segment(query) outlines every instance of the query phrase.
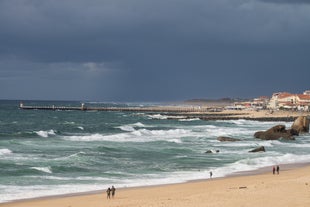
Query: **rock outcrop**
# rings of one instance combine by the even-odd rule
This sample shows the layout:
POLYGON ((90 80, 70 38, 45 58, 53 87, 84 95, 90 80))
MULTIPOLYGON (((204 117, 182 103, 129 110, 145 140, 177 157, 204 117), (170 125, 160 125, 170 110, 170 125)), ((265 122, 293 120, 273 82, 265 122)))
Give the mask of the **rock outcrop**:
POLYGON ((226 141, 233 142, 238 141, 242 141, 239 139, 228 137, 221 136, 217 138, 217 140, 222 142, 226 141))
MULTIPOLYGON (((207 154, 214 153, 212 150, 207 150, 205 153, 207 154)), ((215 150, 216 153, 219 153, 221 151, 219 150, 215 150)))
POLYGON ((309 119, 305 116, 299 116, 294 122, 291 127, 291 129, 295 130, 299 133, 308 133, 309 131, 309 123, 310 123, 309 119))
POLYGON ((291 140, 295 140, 294 135, 298 135, 298 133, 296 130, 292 129, 286 130, 286 129, 285 125, 277 125, 271 128, 266 131, 259 131, 254 134, 254 137, 257 138, 265 140, 276 140, 281 138, 291 140))
POLYGON ((258 147, 248 152, 265 152, 265 147, 263 146, 259 146, 261 147, 258 147))

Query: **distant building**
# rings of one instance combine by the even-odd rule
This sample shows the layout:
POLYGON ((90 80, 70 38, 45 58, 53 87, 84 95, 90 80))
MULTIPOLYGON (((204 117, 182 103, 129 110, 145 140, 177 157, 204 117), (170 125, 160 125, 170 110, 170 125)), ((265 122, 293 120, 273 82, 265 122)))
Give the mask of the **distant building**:
POLYGON ((303 94, 306 95, 310 95, 310 90, 306 90, 306 92, 305 90, 303 94))
POLYGON ((234 102, 234 105, 232 106, 227 106, 226 109, 237 110, 259 110, 267 108, 267 105, 269 101, 269 97, 265 96, 262 96, 258 98, 255 98, 252 100, 240 102, 234 102))
POLYGON ((310 107, 310 94, 298 94, 297 97, 297 108, 298 110, 309 111, 310 107))
POLYGON ((266 108, 273 109, 278 109, 297 110, 301 110, 308 111, 310 107, 310 92, 309 94, 305 93, 308 91, 305 91, 304 94, 293 94, 286 92, 282 92, 274 93, 271 98, 268 104, 268 107, 266 108))
POLYGON ((266 108, 269 101, 270 100, 269 97, 265 96, 261 96, 261 97, 253 99, 253 101, 251 103, 251 107, 257 109, 264 109, 266 108))

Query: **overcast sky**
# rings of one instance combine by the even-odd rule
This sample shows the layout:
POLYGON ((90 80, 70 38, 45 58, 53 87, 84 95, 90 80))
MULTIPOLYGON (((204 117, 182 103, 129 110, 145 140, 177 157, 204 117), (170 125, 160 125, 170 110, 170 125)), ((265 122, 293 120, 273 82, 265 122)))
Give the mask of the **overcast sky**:
POLYGON ((250 98, 264 95, 271 96, 273 92, 286 91, 299 94, 310 88, 310 0, 0 0, 0 99, 81 100, 138 102, 143 101, 176 101, 197 98, 214 98, 233 97, 250 98))

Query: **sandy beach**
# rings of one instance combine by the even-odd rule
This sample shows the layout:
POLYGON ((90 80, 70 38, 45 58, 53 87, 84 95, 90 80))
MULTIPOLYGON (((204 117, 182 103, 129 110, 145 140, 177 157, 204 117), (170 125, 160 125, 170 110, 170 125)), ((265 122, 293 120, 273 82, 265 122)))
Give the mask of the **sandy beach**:
POLYGON ((260 118, 279 118, 284 117, 282 118, 289 117, 295 117, 295 118, 299 116, 309 116, 310 114, 309 112, 299 111, 286 111, 280 110, 276 111, 264 110, 254 111, 256 110, 242 110, 238 111, 234 110, 226 110, 219 113, 225 114, 232 114, 233 117, 237 117, 260 118))
POLYGON ((294 121, 297 117, 302 116, 310 116, 310 112, 302 111, 295 111, 273 110, 275 111, 267 110, 232 110, 212 111, 208 111, 202 107, 202 108, 198 109, 194 109, 197 111, 186 112, 186 107, 181 108, 177 107, 158 107, 164 109, 164 111, 167 111, 169 115, 173 118, 173 116, 178 116, 182 115, 188 118, 198 118, 202 120, 229 120, 244 119, 248 120, 267 121, 294 121), (172 111, 177 109, 181 112, 176 113, 169 113, 170 109, 172 111))
POLYGON ((98 207, 182 207, 228 206, 233 207, 249 206, 253 207, 268 206, 288 206, 301 207, 310 206, 310 166, 292 169, 288 166, 281 167, 279 175, 273 175, 271 171, 249 175, 235 176, 223 178, 214 178, 201 181, 194 181, 186 183, 146 187, 117 189, 115 198, 107 199, 104 191, 95 193, 42 198, 26 200, 0 204, 1 207, 23 207, 27 206, 36 207, 83 207, 87 206, 98 207))

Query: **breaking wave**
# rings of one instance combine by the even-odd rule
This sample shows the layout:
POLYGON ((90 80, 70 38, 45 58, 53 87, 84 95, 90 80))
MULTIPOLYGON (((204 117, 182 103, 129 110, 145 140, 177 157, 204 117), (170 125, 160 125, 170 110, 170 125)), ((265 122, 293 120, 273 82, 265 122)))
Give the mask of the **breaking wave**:
POLYGON ((56 134, 56 132, 55 131, 51 129, 52 130, 45 131, 41 130, 39 131, 35 131, 35 132, 38 136, 46 138, 52 135, 53 136, 57 135, 56 134))
POLYGON ((134 130, 126 133, 122 133, 107 135, 97 134, 99 133, 89 135, 79 136, 71 136, 65 137, 65 139, 73 141, 104 141, 125 142, 145 142, 160 141, 181 142, 180 138, 186 136, 190 135, 191 131, 191 130, 180 129, 158 130, 154 130, 141 129, 137 130, 134 130))

